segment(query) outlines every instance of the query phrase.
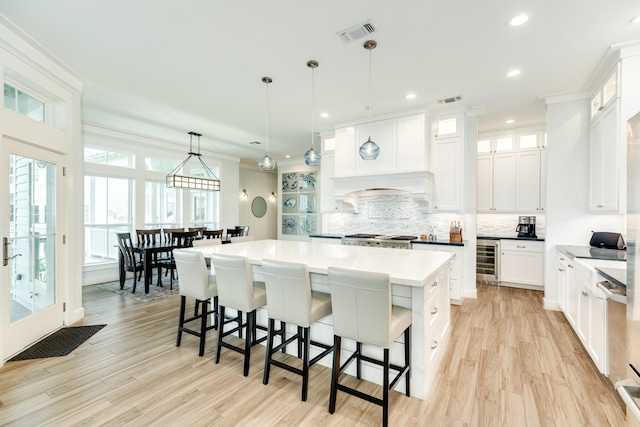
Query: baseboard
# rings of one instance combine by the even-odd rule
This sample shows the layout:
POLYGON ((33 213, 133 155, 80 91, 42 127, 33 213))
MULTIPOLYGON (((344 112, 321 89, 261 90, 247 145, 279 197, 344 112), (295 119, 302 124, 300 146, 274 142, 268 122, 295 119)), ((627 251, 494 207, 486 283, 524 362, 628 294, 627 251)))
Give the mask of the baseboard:
POLYGON ((562 311, 558 301, 553 301, 546 299, 548 298, 543 298, 543 308, 547 310, 558 311, 562 311))

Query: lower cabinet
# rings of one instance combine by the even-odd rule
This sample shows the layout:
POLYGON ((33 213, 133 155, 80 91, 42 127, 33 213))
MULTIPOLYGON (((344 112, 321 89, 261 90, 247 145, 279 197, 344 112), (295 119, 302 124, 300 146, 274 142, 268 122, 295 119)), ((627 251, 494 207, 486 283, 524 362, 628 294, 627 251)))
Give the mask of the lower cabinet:
POLYGON ((606 334, 607 312, 605 295, 596 287, 597 275, 593 270, 561 253, 558 258, 558 278, 559 306, 585 349, 601 373, 608 375, 608 368, 606 358, 606 334))
POLYGON ((449 292, 451 304, 461 305, 462 299, 463 278, 464 254, 464 247, 460 246, 452 246, 432 244, 423 244, 418 243, 411 245, 414 250, 436 251, 445 252, 453 252, 455 255, 449 267, 449 282, 450 292, 449 292))
POLYGON ((342 243, 341 238, 331 238, 315 237, 311 237, 311 242, 314 243, 332 244, 339 245, 342 243))
POLYGON ((511 240, 501 240, 500 275, 500 281, 501 285, 509 286, 510 283, 519 287, 542 290, 544 285, 544 243, 539 241, 511 240))

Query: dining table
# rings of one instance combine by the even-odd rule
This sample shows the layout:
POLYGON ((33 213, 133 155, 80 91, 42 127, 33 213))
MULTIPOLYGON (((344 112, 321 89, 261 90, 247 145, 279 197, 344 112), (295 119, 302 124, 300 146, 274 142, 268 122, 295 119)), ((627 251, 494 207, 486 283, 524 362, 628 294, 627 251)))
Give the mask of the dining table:
MULTIPOLYGON (((152 260, 158 257, 156 255, 163 253, 170 253, 176 247, 170 242, 158 242, 154 243, 142 244, 133 245, 133 252, 141 254, 144 266, 144 285, 145 293, 149 293, 150 284, 152 279, 154 264, 152 260)), ((161 280, 159 276, 158 280, 161 280)))

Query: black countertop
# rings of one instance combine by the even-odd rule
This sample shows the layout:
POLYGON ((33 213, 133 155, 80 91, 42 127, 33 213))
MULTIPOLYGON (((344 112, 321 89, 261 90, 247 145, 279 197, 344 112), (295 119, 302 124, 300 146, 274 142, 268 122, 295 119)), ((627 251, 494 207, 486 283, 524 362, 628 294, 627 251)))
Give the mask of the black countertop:
POLYGON ((619 268, 601 267, 596 267, 596 270, 602 274, 606 279, 618 286, 626 288, 626 280, 627 278, 626 269, 619 268))
MULTIPOLYGON (((417 244, 438 245, 459 246, 465 246, 467 243, 467 241, 459 242, 451 242, 448 240, 428 241, 417 239, 410 242, 417 244)), ((312 234, 308 237, 313 238, 341 239, 343 238, 343 235, 329 234, 312 234)))
POLYGON ((477 240, 518 240, 539 241, 545 241, 545 237, 517 237, 517 235, 505 235, 503 236, 477 236, 477 240))
POLYGON ((573 259, 578 258, 595 259, 619 261, 626 261, 626 251, 622 250, 598 248, 587 246, 558 245, 556 249, 573 259))

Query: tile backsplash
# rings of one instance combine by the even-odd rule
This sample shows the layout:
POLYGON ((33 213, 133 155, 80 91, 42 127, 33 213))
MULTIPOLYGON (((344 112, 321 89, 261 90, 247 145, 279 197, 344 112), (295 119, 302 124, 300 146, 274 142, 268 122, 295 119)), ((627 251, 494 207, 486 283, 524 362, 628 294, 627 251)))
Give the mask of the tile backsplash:
POLYGON ((464 214, 439 214, 425 213, 423 207, 411 197, 403 196, 363 196, 358 198, 358 213, 344 213, 326 214, 326 233, 337 234, 374 233, 393 235, 414 235, 429 234, 429 230, 434 227, 438 240, 449 240, 449 226, 452 221, 459 222, 463 230, 463 237, 466 227, 464 214))
MULTIPOLYGON (((518 234, 515 230, 519 220, 520 215, 514 214, 478 214, 476 218, 477 234, 479 236, 494 236, 498 237, 507 236, 514 236, 518 234)), ((536 215, 536 235, 540 238, 544 238, 546 234, 545 221, 545 215, 536 215)))

